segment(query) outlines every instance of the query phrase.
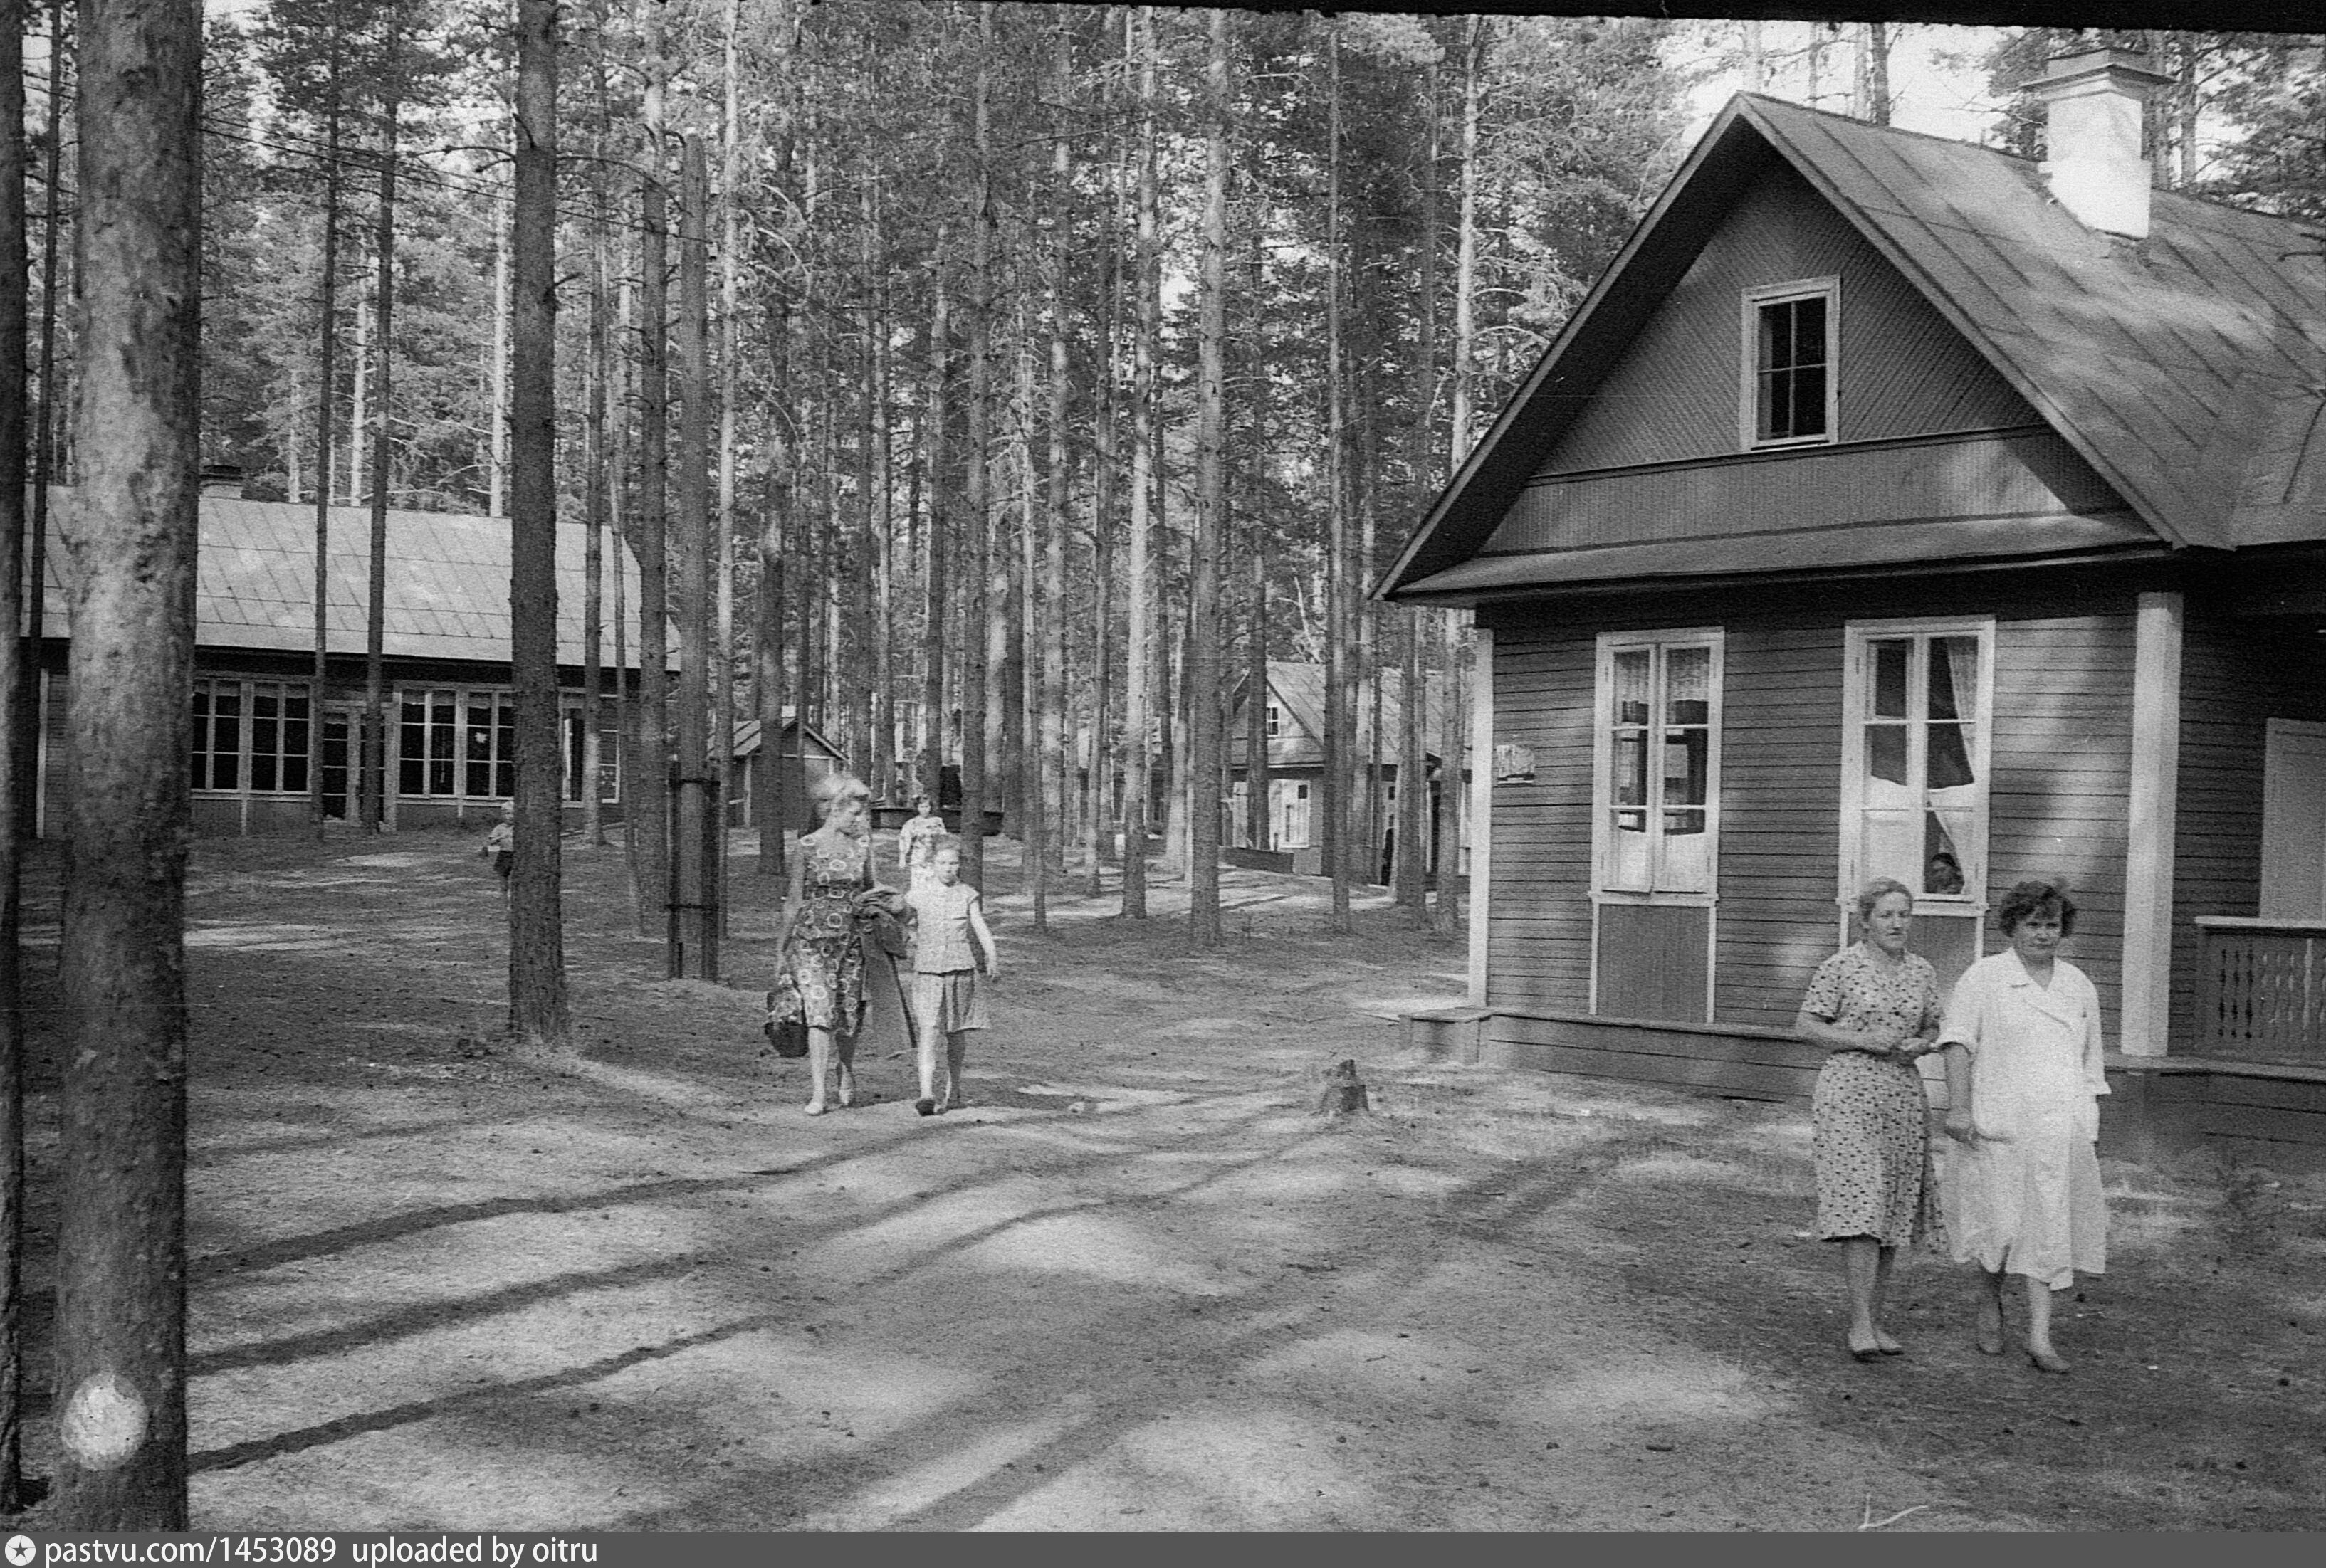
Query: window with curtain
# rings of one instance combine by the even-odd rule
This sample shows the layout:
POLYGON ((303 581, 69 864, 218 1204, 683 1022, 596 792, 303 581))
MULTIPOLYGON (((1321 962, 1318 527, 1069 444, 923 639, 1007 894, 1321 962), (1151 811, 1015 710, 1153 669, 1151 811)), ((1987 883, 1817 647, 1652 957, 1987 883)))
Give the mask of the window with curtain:
POLYGON ((1744 422, 1749 446, 1832 441, 1838 281, 1819 280, 1752 291, 1746 295, 1746 416, 1744 422))
POLYGON ((1716 631, 1673 634, 1612 634, 1601 638, 1598 691, 1601 764, 1595 789, 1597 827, 1596 891, 1623 893, 1707 895, 1715 891, 1721 635, 1716 631))
POLYGON ((1929 897, 1975 902, 1983 896, 1986 865, 1986 752, 1991 629, 1979 622, 1915 626, 1854 626, 1849 629, 1850 691, 1845 770, 1845 867, 1853 884, 1889 877, 1929 897))

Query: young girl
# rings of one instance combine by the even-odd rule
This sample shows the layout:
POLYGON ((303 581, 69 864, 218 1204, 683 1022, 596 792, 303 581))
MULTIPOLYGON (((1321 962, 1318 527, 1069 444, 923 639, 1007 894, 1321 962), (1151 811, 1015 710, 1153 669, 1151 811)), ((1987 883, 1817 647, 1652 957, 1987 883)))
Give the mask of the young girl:
POLYGON ((479 855, 491 860, 505 899, 509 895, 514 860, 515 831, 514 826, 515 808, 513 802, 504 802, 500 808, 500 820, 491 828, 479 849, 479 855))
POLYGON ((998 953, 982 914, 981 893, 960 881, 961 849, 958 841, 944 838, 934 847, 929 880, 916 886, 907 895, 917 915, 913 1008, 918 1029, 917 1062, 920 1092, 915 1109, 922 1116, 964 1106, 960 1082, 969 1031, 988 1027, 985 1003, 976 981, 980 950, 988 979, 998 978, 998 953), (945 1042, 947 1065, 946 1091, 941 1101, 934 1083, 939 1038, 945 1042))

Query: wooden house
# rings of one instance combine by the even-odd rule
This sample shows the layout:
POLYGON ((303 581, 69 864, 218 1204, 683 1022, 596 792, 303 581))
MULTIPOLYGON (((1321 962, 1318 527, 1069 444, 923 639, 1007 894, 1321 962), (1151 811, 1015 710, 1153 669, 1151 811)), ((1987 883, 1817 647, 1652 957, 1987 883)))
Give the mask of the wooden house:
MULTIPOLYGON (((1294 867, 1317 872, 1324 765, 1325 667, 1320 663, 1270 660, 1263 722, 1267 741, 1268 842, 1248 843, 1246 805, 1251 787, 1246 757, 1251 679, 1248 672, 1232 691, 1225 756, 1231 789, 1223 842, 1232 849, 1289 854, 1294 867)), ((1383 671, 1353 691, 1356 766, 1370 784, 1370 799, 1354 803, 1352 820, 1374 840, 1373 869, 1385 880, 1393 841, 1404 720, 1401 680, 1394 671, 1383 671)), ((1461 793, 1441 788, 1438 748, 1447 691, 1443 676, 1431 676, 1425 682, 1425 753, 1428 775, 1430 833, 1427 852, 1434 862, 1440 807, 1461 810, 1461 793)))
MULTIPOLYGON (((311 768, 320 768, 326 815, 348 819, 359 776, 358 716, 365 696, 369 509, 332 507, 328 556, 326 680, 319 701, 313 682, 315 514, 312 505, 242 500, 238 478, 206 483, 200 502, 191 774, 193 831, 209 836, 302 830, 310 821, 311 768)), ((490 821, 515 791, 515 728, 509 636, 509 523, 503 517, 390 511, 383 646, 386 716, 383 824, 387 830, 490 821)), ((40 682, 42 740, 35 820, 42 836, 60 837, 70 625, 62 579, 63 550, 51 524, 40 682)), ((557 637, 568 814, 579 819, 584 787, 582 629, 584 530, 579 523, 559 524, 557 637)), ((598 787, 609 812, 619 812, 621 786, 611 700, 602 703, 598 787)), ((609 698, 619 678, 636 688, 637 666, 617 673, 611 651, 612 565, 622 552, 607 551, 605 684, 609 698)), ((625 601, 637 603, 637 571, 628 567, 625 601)), ((51 519, 71 493, 51 490, 51 519)))
MULTIPOLYGON (((787 763, 796 760, 798 766, 787 778, 783 805, 785 824, 795 829, 815 826, 811 803, 814 786, 824 777, 847 768, 847 758, 826 736, 786 709, 781 739, 781 755, 787 763)), ((762 760, 762 722, 754 717, 737 724, 727 787, 727 808, 730 823, 738 826, 754 826, 753 782, 762 760)))
POLYGON ((1805 1098, 1821 1056, 1789 1031, 1810 970, 1845 939, 1854 890, 1877 875, 1919 888, 1915 941, 1948 980, 2001 942, 1991 912, 2015 879, 2064 877, 2081 909, 2069 952, 2102 994, 2117 1092, 2105 1106, 2112 1140, 2202 1133, 2306 1159, 2326 1142, 2326 238, 2303 225, 2150 188, 2138 134, 2150 74, 2130 56, 2100 50, 2054 61, 2038 88, 2051 115, 2046 163, 1747 96, 1728 105, 1444 493, 1382 582, 1387 598, 1475 607, 1480 671, 1473 749, 1496 760, 1475 782, 1470 1015, 1440 1022, 1493 1059, 1747 1096, 1805 1098))

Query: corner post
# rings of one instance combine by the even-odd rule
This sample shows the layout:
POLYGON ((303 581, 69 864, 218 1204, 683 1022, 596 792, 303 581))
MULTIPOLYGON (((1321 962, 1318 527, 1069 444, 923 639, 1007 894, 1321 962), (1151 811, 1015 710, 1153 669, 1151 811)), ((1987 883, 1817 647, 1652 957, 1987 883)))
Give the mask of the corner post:
POLYGON ((2181 706, 2183 603, 2178 592, 2145 592, 2138 596, 2136 617, 2120 1011, 2119 1049, 2126 1054, 2163 1056, 2168 1049, 2172 949, 2178 753, 2181 706))
POLYGON ((1493 782, 1493 632, 1478 626, 1474 631, 1471 758, 1471 811, 1467 906, 1469 1004, 1475 1008, 1487 1006, 1490 866, 1492 840, 1492 793, 1493 782))

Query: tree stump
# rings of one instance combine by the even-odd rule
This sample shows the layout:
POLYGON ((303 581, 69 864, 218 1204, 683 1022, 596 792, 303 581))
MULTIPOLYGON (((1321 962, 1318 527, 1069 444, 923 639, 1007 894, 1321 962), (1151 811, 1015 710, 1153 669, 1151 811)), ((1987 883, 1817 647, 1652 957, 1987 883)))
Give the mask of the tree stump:
POLYGON ((1368 1089, 1359 1078, 1354 1059, 1344 1059, 1326 1074, 1317 1113, 1331 1117, 1368 1113, 1368 1089))

